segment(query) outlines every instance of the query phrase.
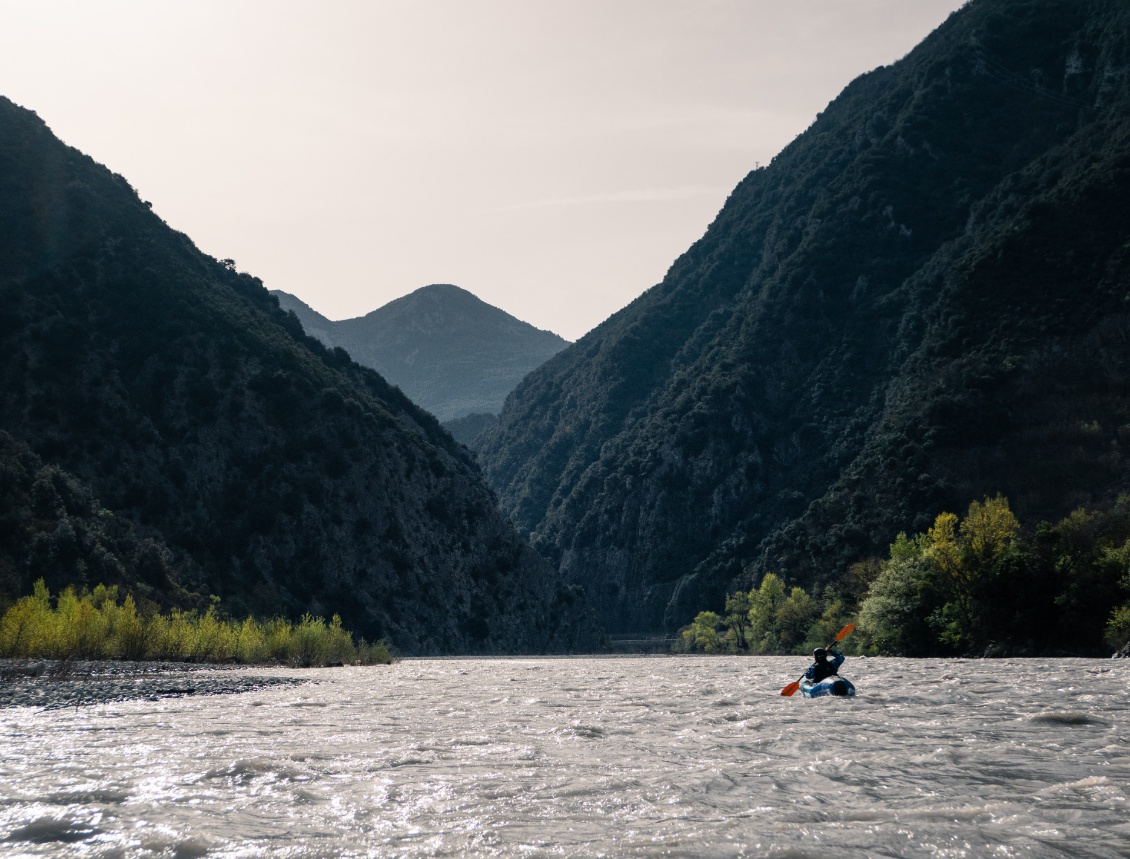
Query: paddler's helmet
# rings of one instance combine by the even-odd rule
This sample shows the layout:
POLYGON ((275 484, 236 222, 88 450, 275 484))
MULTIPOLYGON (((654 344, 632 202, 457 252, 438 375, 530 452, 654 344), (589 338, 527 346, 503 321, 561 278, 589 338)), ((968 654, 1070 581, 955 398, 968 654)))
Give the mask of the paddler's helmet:
POLYGON ((813 657, 815 661, 821 661, 825 660, 827 654, 825 648, 819 647, 821 648, 816 648, 813 652, 813 657))

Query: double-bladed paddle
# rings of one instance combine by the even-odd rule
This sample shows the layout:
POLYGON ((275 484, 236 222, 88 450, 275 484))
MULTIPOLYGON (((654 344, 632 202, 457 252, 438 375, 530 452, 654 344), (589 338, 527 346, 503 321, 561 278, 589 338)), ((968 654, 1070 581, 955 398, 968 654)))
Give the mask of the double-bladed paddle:
MULTIPOLYGON (((825 649, 831 649, 834 645, 842 640, 854 630, 855 624, 850 623, 843 627, 835 638, 825 649)), ((784 687, 780 694, 787 697, 794 695, 799 688, 800 682, 805 675, 803 673, 800 678, 784 687)))

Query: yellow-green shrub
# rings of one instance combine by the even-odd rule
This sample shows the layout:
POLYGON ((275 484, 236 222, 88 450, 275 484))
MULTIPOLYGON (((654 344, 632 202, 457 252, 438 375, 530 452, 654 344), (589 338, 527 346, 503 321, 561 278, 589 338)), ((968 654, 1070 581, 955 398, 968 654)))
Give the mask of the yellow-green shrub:
POLYGON ((36 582, 32 594, 17 601, 0 619, 0 657, 161 659, 175 661, 262 663, 275 662, 305 667, 332 664, 374 664, 392 661, 385 642, 354 644, 351 634, 342 628, 340 616, 334 615, 330 622, 307 614, 295 625, 280 617, 261 622, 254 619, 232 620, 221 617, 214 604, 204 614, 174 610, 168 615, 139 612, 131 595, 119 603, 117 587, 97 586, 94 591, 77 594, 71 586, 63 590, 52 607, 51 595, 42 580, 36 582))

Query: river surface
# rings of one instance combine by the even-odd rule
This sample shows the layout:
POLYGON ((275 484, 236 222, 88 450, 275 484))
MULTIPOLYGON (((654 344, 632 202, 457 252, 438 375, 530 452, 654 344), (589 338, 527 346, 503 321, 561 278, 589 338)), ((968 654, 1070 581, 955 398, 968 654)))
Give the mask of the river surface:
POLYGON ((56 709, 0 708, 0 856, 186 857, 1130 857, 1130 660, 921 661, 849 658, 842 671, 860 690, 853 700, 784 698, 778 692, 807 666, 804 657, 610 658, 403 661, 394 666, 274 672, 313 681, 238 694, 138 700, 56 709))

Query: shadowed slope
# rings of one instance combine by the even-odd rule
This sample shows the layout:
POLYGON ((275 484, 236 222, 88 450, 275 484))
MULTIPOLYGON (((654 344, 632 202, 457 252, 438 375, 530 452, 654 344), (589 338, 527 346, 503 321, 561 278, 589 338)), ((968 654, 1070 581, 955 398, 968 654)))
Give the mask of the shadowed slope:
POLYGON ((203 585, 234 611, 340 613, 348 627, 413 652, 513 651, 568 647, 580 605, 499 514, 472 461, 433 418, 377 375, 307 337, 256 279, 208 258, 151 212, 124 180, 58 141, 34 114, 0 99, 0 428, 23 440, 45 461, 59 464, 90 486, 104 504, 192 559, 203 585))
POLYGON ((1130 414, 1126 342, 1130 265, 1125 199, 1130 199, 1130 12, 1113 0, 974 0, 899 63, 857 78, 771 165, 746 176, 701 240, 674 263, 664 281, 525 379, 482 444, 486 473, 509 514, 571 581, 584 584, 611 631, 675 628, 770 568, 808 586, 838 577, 847 563, 888 544, 899 529, 921 529, 941 508, 960 509, 980 495, 1006 491, 1022 518, 1061 515, 1080 503, 1105 500, 1130 484, 1121 450, 1130 414))

